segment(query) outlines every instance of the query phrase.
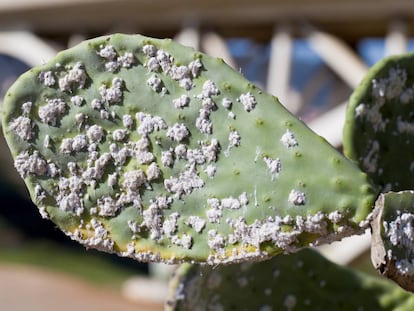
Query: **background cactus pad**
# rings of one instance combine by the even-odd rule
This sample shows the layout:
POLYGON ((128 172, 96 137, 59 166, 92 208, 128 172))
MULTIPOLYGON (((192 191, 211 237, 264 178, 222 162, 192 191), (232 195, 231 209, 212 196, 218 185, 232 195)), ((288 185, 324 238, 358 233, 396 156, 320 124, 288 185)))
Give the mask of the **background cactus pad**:
POLYGON ((372 250, 371 255, 373 263, 376 268, 380 273, 396 282, 402 287, 414 293, 414 247, 414 191, 403 191, 401 192, 390 192, 385 194, 381 194, 376 203, 372 225, 373 236, 372 241, 372 250))
POLYGON ((367 311, 392 310, 411 310, 414 306, 414 297, 389 281, 353 271, 330 262, 315 251, 305 249, 289 256, 281 255, 265 262, 257 263, 244 263, 237 265, 214 267, 184 264, 177 270, 175 276, 170 283, 170 293, 165 310, 172 311, 183 311, 220 310, 233 311, 308 310, 361 310, 367 311))
POLYGON ((27 184, 32 199, 38 206, 42 215, 49 218, 71 237, 87 246, 146 261, 180 262, 185 260, 212 263, 242 261, 251 258, 265 258, 283 251, 291 251, 303 246, 334 240, 364 229, 376 195, 365 175, 349 161, 285 110, 275 97, 264 93, 218 59, 212 58, 168 40, 159 40, 136 35, 115 34, 86 41, 75 47, 60 53, 48 63, 33 69, 19 78, 6 95, 3 105, 3 129, 15 161, 15 167, 27 184))
POLYGON ((372 67, 364 80, 351 96, 347 112, 347 119, 344 131, 344 151, 347 156, 358 162, 361 169, 367 173, 380 188, 382 192, 407 190, 414 189, 414 180, 412 176, 414 168, 414 54, 406 54, 399 56, 394 56, 384 59, 372 67))

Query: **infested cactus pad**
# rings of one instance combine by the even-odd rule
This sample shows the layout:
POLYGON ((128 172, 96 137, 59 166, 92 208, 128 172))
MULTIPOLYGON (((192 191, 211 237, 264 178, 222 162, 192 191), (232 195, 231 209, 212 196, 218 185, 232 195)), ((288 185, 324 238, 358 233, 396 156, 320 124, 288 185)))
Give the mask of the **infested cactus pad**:
POLYGON ((60 53, 48 63, 33 69, 19 78, 6 95, 3 105, 3 129, 15 160, 16 169, 25 180, 31 195, 44 217, 48 217, 72 238, 88 246, 146 261, 178 262, 186 260, 212 263, 242 261, 251 258, 264 258, 283 251, 290 251, 306 245, 334 240, 363 229, 376 193, 359 170, 283 108, 276 98, 264 93, 218 59, 212 58, 168 40, 153 39, 141 36, 117 34, 93 39, 60 53))
POLYGON ((271 311, 282 310, 286 311, 303 310, 354 310, 374 311, 397 310, 401 311, 414 309, 414 298, 408 293, 386 280, 353 271, 330 262, 315 251, 305 249, 289 256, 281 255, 264 262, 214 267, 186 264, 181 265, 170 282, 170 289, 165 311, 192 311, 211 310, 242 311, 271 311))
POLYGON ((367 173, 382 190, 382 192, 414 189, 414 180, 412 176, 414 169, 414 85, 414 54, 406 54, 399 56, 392 56, 381 61, 371 68, 365 79, 352 95, 347 110, 347 118, 344 130, 344 151, 346 155, 357 162, 363 171, 367 173))
POLYGON ((402 287, 414 293, 414 199, 414 191, 402 191, 400 192, 390 192, 385 194, 381 194, 376 203, 373 215, 372 228, 373 236, 372 240, 371 255, 374 266, 380 273, 396 282, 402 287))

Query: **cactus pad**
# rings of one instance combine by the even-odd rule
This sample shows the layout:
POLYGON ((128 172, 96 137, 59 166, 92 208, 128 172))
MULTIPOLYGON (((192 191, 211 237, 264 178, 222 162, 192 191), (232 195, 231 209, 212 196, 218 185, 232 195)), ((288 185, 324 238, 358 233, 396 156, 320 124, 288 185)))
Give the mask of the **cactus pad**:
POLYGON ((412 310, 414 306, 414 297, 387 280, 353 271, 330 262, 315 251, 305 249, 289 256, 281 255, 262 263, 244 263, 237 265, 214 267, 186 264, 181 265, 170 282, 170 291, 165 310, 169 311, 234 310, 240 311, 303 310, 378 310, 412 310))
POLYGON ((347 118, 344 130, 344 149, 345 155, 359 163, 362 170, 367 173, 382 190, 382 192, 414 189, 414 180, 412 176, 414 168, 414 54, 406 54, 399 56, 394 56, 384 59, 370 69, 369 73, 351 97, 347 110, 347 118))
POLYGON ((251 258, 265 258, 284 251, 288 252, 307 245, 332 241, 364 229, 376 195, 365 174, 284 109, 275 97, 264 93, 219 59, 212 58, 168 40, 159 40, 136 35, 117 34, 93 39, 58 54, 53 60, 24 74, 7 92, 3 105, 3 129, 15 161, 15 167, 27 184, 32 200, 37 204, 42 215, 49 218, 71 237, 87 246, 146 261, 180 262, 185 261, 216 263, 242 261, 251 258))
POLYGON ((376 203, 373 215, 372 229, 373 233, 371 257, 375 268, 382 274, 398 283, 402 287, 412 292, 414 292, 414 213, 414 191, 403 191, 401 192, 390 192, 385 194, 381 194, 376 203))

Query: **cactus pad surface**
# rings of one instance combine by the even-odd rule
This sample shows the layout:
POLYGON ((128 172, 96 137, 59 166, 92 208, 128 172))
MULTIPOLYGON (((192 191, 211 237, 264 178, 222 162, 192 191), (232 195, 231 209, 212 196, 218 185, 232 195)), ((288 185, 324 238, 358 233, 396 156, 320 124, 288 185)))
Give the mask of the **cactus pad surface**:
POLYGON ((373 233, 371 258, 375 267, 380 273, 396 282, 402 287, 414 293, 414 199, 414 191, 403 191, 401 192, 390 192, 385 194, 381 194, 376 203, 373 215, 372 229, 373 233))
POLYGON ((344 130, 344 149, 345 155, 359 163, 362 170, 368 174, 377 185, 381 188, 382 192, 414 189, 414 180, 412 176, 414 168, 414 54, 410 53, 399 56, 392 56, 381 61, 372 67, 364 80, 351 96, 347 111, 347 118, 344 130))
POLYGON ((237 265, 220 266, 215 268, 207 266, 184 264, 180 266, 170 284, 170 291, 165 310, 170 311, 186 311, 216 310, 237 311, 259 311, 282 310, 286 311, 301 310, 362 310, 366 311, 393 310, 411 310, 414 306, 414 297, 391 282, 387 280, 371 276, 339 266, 329 261, 313 250, 305 249, 294 254, 277 256, 270 260, 258 263, 244 263, 237 265))
POLYGON ((168 40, 154 39, 138 35, 115 34, 89 40, 58 54, 53 60, 22 75, 5 96, 2 111, 3 130, 15 161, 15 167, 25 181, 31 196, 43 216, 50 219, 72 238, 87 246, 145 261, 179 262, 183 261, 206 262, 211 264, 242 261, 254 258, 263 259, 278 253, 293 251, 303 246, 336 240, 364 229, 376 195, 365 174, 283 108, 276 98, 263 92, 221 61, 168 40))

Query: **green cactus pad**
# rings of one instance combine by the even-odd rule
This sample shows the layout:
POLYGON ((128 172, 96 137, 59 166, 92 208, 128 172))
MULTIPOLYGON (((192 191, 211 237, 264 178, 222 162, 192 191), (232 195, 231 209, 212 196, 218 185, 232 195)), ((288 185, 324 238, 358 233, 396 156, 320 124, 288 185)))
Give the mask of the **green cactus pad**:
POLYGON ((396 282, 402 287, 414 293, 414 191, 403 191, 401 192, 390 192, 385 194, 381 194, 376 203, 373 215, 372 228, 373 234, 371 255, 374 266, 380 273, 396 282))
POLYGON ((352 95, 347 109, 346 124, 344 130, 344 149, 345 155, 359 163, 362 170, 367 173, 382 190, 382 192, 414 189, 414 180, 412 176, 414 169, 414 62, 414 54, 406 54, 399 56, 393 56, 385 59, 372 67, 364 80, 352 95))
POLYGON ((414 297, 397 286, 385 279, 371 276, 339 266, 329 261, 313 250, 305 249, 289 256, 281 255, 262 263, 244 263, 237 265, 214 267, 186 264, 180 266, 171 280, 169 295, 165 308, 166 311, 182 311, 221 310, 232 311, 309 310, 362 310, 367 311, 394 310, 414 310, 414 297))
POLYGON ((276 98, 264 93, 219 59, 210 57, 168 40, 159 40, 136 35, 115 34, 90 40, 60 53, 47 64, 33 69, 19 78, 6 95, 3 105, 4 132, 14 157, 17 170, 25 180, 32 198, 44 216, 49 218, 71 237, 87 246, 146 261, 180 262, 185 261, 216 263, 242 261, 251 258, 265 258, 284 251, 291 251, 306 245, 332 241, 364 229, 376 195, 365 174, 285 110, 276 98))

